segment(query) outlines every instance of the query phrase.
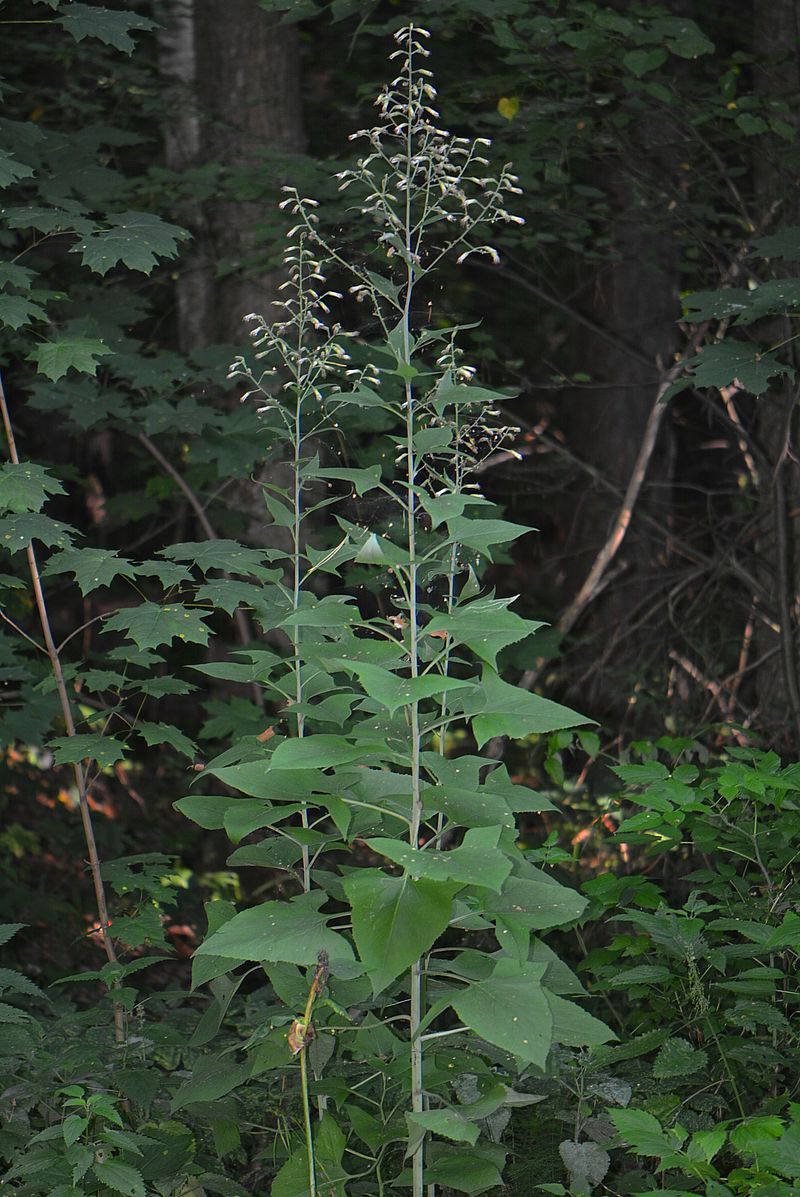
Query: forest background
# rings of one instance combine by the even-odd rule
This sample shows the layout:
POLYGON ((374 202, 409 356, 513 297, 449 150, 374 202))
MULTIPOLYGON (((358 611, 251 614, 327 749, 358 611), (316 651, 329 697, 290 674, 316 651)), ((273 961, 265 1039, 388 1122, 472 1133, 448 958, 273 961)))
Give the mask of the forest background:
MULTIPOLYGON (((796 864, 800 684, 797 651, 800 484, 796 452, 800 14, 796 0, 603 4, 568 0, 180 0, 103 6, 56 0, 4 0, 2 30, 0 345, 7 458, 0 475, 2 736, 0 879, 5 915, 0 1146, 11 1192, 52 1194, 308 1193, 459 1192, 627 1193, 794 1194, 800 1173, 796 967, 800 933, 796 864), (415 556, 390 559, 392 508, 403 444, 368 396, 388 348, 371 301, 395 303, 377 209, 353 207, 335 175, 354 167, 395 32, 410 21, 427 29, 442 126, 459 137, 489 139, 492 170, 511 162, 521 190, 487 236, 497 253, 453 254, 421 279, 403 317, 417 339, 389 341, 398 387, 417 388, 414 354, 439 341, 437 364, 487 409, 461 466, 433 402, 406 455, 432 453, 424 484, 462 504, 403 514, 427 536, 441 527, 453 565, 418 582, 392 615, 387 596, 415 556), (313 729, 322 755, 306 762, 324 778, 340 765, 352 808, 368 804, 353 770, 376 757, 357 712, 413 719, 442 702, 429 744, 447 759, 491 762, 528 800, 493 785, 516 833, 487 847, 474 806, 411 807, 413 863, 388 841, 398 830, 352 820, 318 787, 275 816, 275 795, 242 771, 313 729), (363 397, 335 423, 287 437, 251 397, 250 333, 285 317, 287 186, 321 203, 316 244, 347 244, 352 278, 335 258, 328 272, 363 397), (430 932, 398 947, 396 974, 375 980, 387 939, 371 944, 359 918, 382 901, 381 879, 416 878, 426 834, 433 853, 505 853, 512 879, 555 887, 522 925, 444 861, 438 895, 394 914, 430 932), (381 618, 415 646, 384 665, 399 684, 432 667, 440 688, 416 686, 397 705, 372 673, 348 674, 360 698, 341 708, 305 685, 298 629, 340 646, 321 658, 338 692, 351 655, 345 597, 354 595, 370 637, 381 618), (258 955, 244 913, 292 904, 295 879, 351 915, 356 954, 373 980, 369 998, 345 968, 325 991, 319 919, 285 926, 308 950, 258 955), (520 1053, 476 1006, 483 954, 516 1011, 542 980, 555 1022, 542 1055, 520 1053), (448 705, 463 679, 416 642, 416 622, 484 667, 474 698, 448 705), (305 615, 298 581, 290 616, 260 591, 299 570, 302 556, 314 601, 339 623, 305 615), (411 1072, 399 1068, 406 1032, 393 1034, 386 994, 411 1008, 411 1072), (204 971, 194 951, 227 923, 244 928, 204 971), (413 1047, 427 1033, 447 1045, 419 1082, 413 1047), (456 529, 471 495, 487 500, 482 534, 456 529), (487 602, 478 629, 456 631, 457 601, 487 602), (292 665, 299 688, 289 706, 272 674, 292 665), (369 1048, 345 1049, 347 1020, 375 1037, 369 1048), (516 942, 515 972, 498 961, 501 926, 516 942), (314 1001, 323 1000, 314 1057, 304 1036, 314 1001), (287 499, 310 494, 302 538, 287 499), (430 979, 427 1014, 412 1008, 421 973, 430 979), (467 373, 444 351, 454 325, 467 373), (450 578, 445 615, 435 613, 440 577, 450 578), (435 952, 451 953, 452 972, 436 978, 435 952), (330 880, 341 866, 376 884, 330 880), (437 923, 442 886, 456 906, 437 923)), ((381 764, 388 776, 419 777, 420 745, 381 764)), ((432 791, 454 784, 430 765, 432 791)))

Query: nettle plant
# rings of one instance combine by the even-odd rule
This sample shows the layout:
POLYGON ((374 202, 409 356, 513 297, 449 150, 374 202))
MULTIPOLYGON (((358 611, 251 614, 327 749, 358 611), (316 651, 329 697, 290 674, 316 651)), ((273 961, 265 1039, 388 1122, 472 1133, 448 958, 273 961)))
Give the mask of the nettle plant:
MULTIPOLYGON (((410 1187, 416 1197, 429 1185, 476 1193, 499 1184, 506 1151, 495 1139, 512 1106, 536 1100, 528 1084, 506 1084, 514 1072, 525 1080, 547 1071, 556 1044, 585 1048, 614 1036, 570 998, 583 992, 573 975, 536 933, 578 919, 586 902, 529 860, 517 843, 514 815, 550 807, 482 750, 493 737, 547 733, 586 722, 578 713, 507 683, 497 672, 497 653, 538 628, 480 586, 481 564, 529 529, 503 520, 470 481, 476 462, 498 443, 496 405, 507 396, 472 385, 458 348, 459 329, 419 325, 431 274, 447 255, 496 254, 479 240, 482 228, 514 219, 503 206, 518 189, 508 167, 490 175, 483 141, 473 143, 439 128, 424 30, 412 26, 396 33, 398 75, 379 98, 376 127, 353 135, 367 142, 366 155, 339 176, 360 220, 374 222, 373 264, 385 259, 384 274, 351 259, 322 233, 312 202, 291 191, 285 203, 297 221, 290 232, 283 316, 276 324, 251 316, 254 358, 238 357, 231 370, 255 394, 289 485, 264 484, 265 501, 282 543, 268 552, 275 572, 259 586, 259 619, 274 629, 269 644, 235 652, 232 660, 200 667, 210 676, 260 686, 276 712, 266 733, 242 738, 198 774, 198 786, 215 777, 227 794, 193 794, 176 805, 206 828, 224 828, 237 846, 230 863, 280 870, 279 896, 238 913, 226 902, 210 903, 210 933, 194 956, 194 985, 212 984, 208 1019, 218 1023, 242 978, 263 967, 275 995, 263 1028, 248 1040, 249 1076, 270 1074, 299 1104, 272 1194, 386 1193, 410 1187), (342 279, 382 331, 370 350, 331 320, 328 309, 341 298, 324 281, 329 270, 342 279), (347 459, 352 432, 384 428, 384 462, 354 469, 347 459), (342 490, 333 543, 319 548, 322 509, 336 503, 342 490), (378 527, 352 517, 364 495, 388 514, 378 527), (317 583, 336 578, 334 594, 317 583)), ((218 1059, 217 1094, 234 1089, 243 1069, 218 1059)))

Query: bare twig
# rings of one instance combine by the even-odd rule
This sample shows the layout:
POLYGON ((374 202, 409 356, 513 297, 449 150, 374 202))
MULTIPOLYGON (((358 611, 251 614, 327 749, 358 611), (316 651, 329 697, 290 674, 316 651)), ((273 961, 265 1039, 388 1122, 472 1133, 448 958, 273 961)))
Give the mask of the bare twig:
POLYGON ((136 437, 162 468, 172 479, 184 495, 195 514, 202 529, 208 539, 213 540, 218 539, 204 509, 197 496, 176 468, 145 433, 139 432, 136 437))
POLYGON ((618 335, 598 324, 558 297, 539 287, 523 275, 509 270, 506 266, 496 267, 472 258, 472 267, 492 272, 495 276, 499 274, 512 281, 522 289, 542 300, 546 305, 562 312, 572 320, 586 328, 621 352, 650 367, 654 366, 652 360, 635 346, 630 345, 618 335))
MULTIPOLYGON (((89 805, 85 770, 79 761, 73 765, 81 819, 88 855, 98 917, 100 938, 109 963, 116 963, 117 957, 109 931, 110 923, 105 891, 89 805)), ((26 549, 29 571, 46 649, 50 662, 67 735, 72 738, 76 733, 71 704, 57 648, 53 637, 34 548, 31 542, 26 549)), ((2 378, 0 374, 0 408, 11 461, 15 464, 20 463, 2 378)), ((114 1003, 115 1037, 118 1043, 125 1041, 122 1009, 119 1003, 114 1003)))
MULTIPOLYGON (((708 320, 697 326, 688 343, 673 366, 662 375, 645 428, 642 440, 620 508, 608 539, 599 551, 582 586, 559 620, 557 626, 561 634, 567 634, 599 592, 604 574, 617 554, 627 534, 656 443, 659 431, 668 406, 665 396, 668 389, 684 370, 687 362, 699 349, 711 326, 712 321, 708 320)), ((545 658, 535 669, 525 671, 520 680, 520 686, 531 690, 536 684, 548 662, 545 658)), ((748 247, 743 245, 724 274, 723 284, 736 276, 748 247)), ((770 221, 776 208, 774 204, 766 217, 765 225, 770 221)))
POLYGON ((21 628, 4 612, 0 609, 0 618, 5 622, 21 637, 27 641, 38 651, 47 655, 47 650, 21 628))
POLYGON ((737 443, 748 470, 753 487, 757 491, 760 485, 758 468, 734 402, 734 396, 742 390, 739 386, 733 384, 729 386, 720 388, 720 395, 729 418, 736 428, 737 443))

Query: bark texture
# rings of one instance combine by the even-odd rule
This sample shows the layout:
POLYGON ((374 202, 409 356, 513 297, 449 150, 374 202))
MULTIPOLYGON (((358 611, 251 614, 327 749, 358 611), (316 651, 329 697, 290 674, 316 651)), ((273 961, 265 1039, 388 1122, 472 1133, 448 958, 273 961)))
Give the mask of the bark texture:
POLYGON ((192 251, 183 261, 177 284, 178 331, 181 348, 186 351, 217 342, 242 342, 242 316, 251 311, 268 311, 282 276, 265 267, 257 243, 258 226, 267 205, 273 205, 284 180, 281 157, 304 151, 299 45, 296 25, 284 25, 261 9, 256 0, 166 0, 159 14, 164 26, 160 41, 160 61, 168 112, 165 152, 168 165, 179 172, 217 170, 203 198, 189 205, 188 218, 195 238, 192 251))

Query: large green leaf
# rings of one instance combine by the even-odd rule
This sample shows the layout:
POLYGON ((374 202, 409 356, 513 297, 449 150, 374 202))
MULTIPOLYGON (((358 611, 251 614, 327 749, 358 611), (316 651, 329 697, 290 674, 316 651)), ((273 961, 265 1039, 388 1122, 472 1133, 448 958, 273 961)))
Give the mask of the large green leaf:
POLYGON ((407 1113, 406 1118, 413 1138, 416 1129, 440 1135, 456 1142, 465 1142, 473 1145, 477 1142, 480 1132, 477 1125, 466 1118, 454 1107, 445 1107, 421 1113, 407 1113))
POLYGON ((305 476, 311 479, 330 479, 347 482, 354 488, 358 496, 362 496, 369 491, 381 486, 382 470, 380 465, 374 465, 369 467, 360 469, 326 468, 322 469, 316 468, 304 471, 305 476))
POLYGON ((532 531, 529 526, 521 525, 498 519, 486 519, 463 516, 457 516, 447 520, 447 526, 452 538, 461 544, 485 556, 492 562, 491 548, 497 545, 508 543, 532 531))
POLYGON ((21 923, 0 923, 0 947, 8 942, 21 930, 28 925, 21 923))
POLYGON ((228 539, 219 539, 200 542, 182 542, 160 550, 160 554, 172 560, 188 563, 196 566, 205 573, 210 570, 220 570, 234 574, 251 575, 264 578, 272 578, 276 571, 265 567, 266 551, 245 546, 236 541, 228 539))
POLYGON ((462 515, 468 506, 474 506, 487 505, 487 500, 480 496, 467 493, 444 493, 435 495, 423 492, 419 497, 421 505, 431 518, 431 526, 433 531, 449 519, 462 515))
POLYGON ((5 968, 0 968, 0 992, 13 992, 20 993, 48 1003, 51 999, 31 980, 24 974, 13 969, 5 968))
POLYGON ((593 721, 564 706, 505 682, 494 670, 488 667, 483 670, 483 684, 465 702, 465 713, 472 718, 472 728, 479 748, 495 736, 506 736, 513 739, 520 739, 532 733, 546 733, 593 721))
POLYGON ((266 757, 262 760, 248 761, 234 765, 210 766, 204 774, 216 777, 226 785, 251 797, 274 801, 285 801, 310 800, 316 789, 325 787, 325 776, 317 773, 314 768, 307 769, 270 771, 270 758, 266 757))
POLYGON ((375 996, 386 989, 388 985, 431 947, 448 926, 452 905, 452 897, 459 887, 457 883, 441 883, 423 879, 415 880, 407 874, 395 878, 373 869, 362 869, 344 880, 344 888, 352 908, 353 933, 360 957, 367 969, 375 996))
POLYGON ((66 525, 43 514, 31 513, 21 513, 0 519, 0 546, 13 553, 29 546, 34 539, 49 547, 63 548, 71 544, 74 530, 66 525))
POLYGON ((435 397, 436 408, 441 412, 445 406, 450 404, 459 405, 466 404, 489 405, 493 406, 515 397, 516 392, 511 394, 492 390, 476 385, 470 385, 458 382, 455 378, 452 371, 447 371, 436 388, 435 397))
POLYGON ((580 894, 543 873, 537 875, 509 877, 499 896, 486 895, 483 907, 485 913, 501 917, 503 925, 515 924, 530 930, 541 930, 569 923, 580 917, 588 901, 580 894))
POLYGON ((489 977, 472 982, 454 996, 451 1003, 462 1022, 483 1039, 543 1069, 552 1043, 553 1020, 546 994, 541 983, 546 965, 500 957, 489 977))
POLYGON ((591 1015, 576 1003, 547 991, 546 996, 553 1019, 553 1041, 571 1047, 585 1047, 602 1045, 618 1037, 602 1022, 591 1015))
POLYGON ((653 1114, 640 1109, 610 1109, 609 1114, 618 1132, 633 1153, 660 1159, 672 1156, 680 1147, 686 1135, 676 1132, 666 1132, 653 1114))
POLYGON ((195 594, 196 601, 225 611, 228 615, 232 615, 239 606, 252 606, 262 594, 261 588, 256 584, 229 578, 213 579, 197 587, 195 594))
POLYGON ((248 1063, 238 1063, 229 1055, 212 1055, 201 1057, 193 1067, 191 1077, 180 1086, 172 1099, 171 1108, 176 1111, 196 1102, 215 1101, 229 1093, 243 1083, 249 1075, 250 1067, 248 1063))
POLYGON ((354 956, 349 943, 339 934, 328 929, 327 923, 332 916, 321 913, 319 908, 328 898, 322 890, 294 897, 286 902, 270 901, 239 913, 208 937, 195 953, 195 959, 206 956, 223 957, 235 963, 254 961, 286 962, 302 965, 315 964, 320 951, 327 953, 333 967, 338 962, 353 962, 354 956))
POLYGON ((96 375, 99 358, 108 356, 113 352, 101 340, 80 336, 67 336, 54 341, 45 341, 34 347, 27 356, 27 360, 33 361, 38 371, 53 381, 58 381, 71 369, 91 375, 96 375))
POLYGON ((50 495, 67 493, 60 482, 49 475, 43 466, 28 462, 15 463, 6 461, 0 468, 0 509, 13 513, 38 512, 50 495))
POLYGON ((423 789, 421 796, 425 810, 442 812, 454 824, 471 827, 490 827, 498 825, 511 829, 515 827, 514 815, 502 795, 483 788, 472 790, 465 787, 455 787, 448 784, 423 789))
POLYGON ((122 632, 141 649, 155 648, 161 645, 171 645, 175 639, 204 645, 208 644, 209 628, 204 622, 202 613, 178 604, 161 606, 152 602, 145 602, 134 608, 122 609, 105 619, 104 630, 122 632))
POLYGON ((381 838, 370 839, 366 842, 371 849, 402 867, 411 877, 442 881, 448 880, 485 887, 498 892, 511 871, 511 861, 497 846, 500 836, 500 827, 481 827, 468 830, 462 844, 453 850, 443 851, 435 849, 417 848, 400 840, 381 838))
POLYGON ((197 748, 194 742, 186 735, 173 725, 146 721, 140 721, 136 727, 137 734, 141 736, 149 747, 167 744, 183 755, 192 759, 196 754, 197 748))
POLYGON ((35 276, 34 272, 22 266, 17 262, 12 262, 0 260, 0 286, 11 285, 26 290, 31 287, 35 276))
POLYGON ((152 213, 128 211, 106 217, 109 228, 81 238, 71 251, 82 254, 82 263, 100 275, 104 275, 120 262, 130 269, 149 274, 161 258, 174 258, 178 251, 178 242, 189 237, 184 229, 169 223, 152 213))
POLYGON ((452 614, 436 615, 424 629, 426 635, 444 632, 448 633, 456 643, 466 645, 480 658, 496 669, 496 654, 506 647, 523 639, 545 625, 541 622, 525 620, 507 608, 514 599, 497 599, 479 598, 468 604, 455 608, 452 614))
POLYGON ((431 1147, 425 1171, 426 1180, 447 1189, 470 1194, 476 1194, 503 1187, 502 1167, 504 1163, 505 1153, 501 1145, 484 1142, 477 1145, 457 1148, 449 1145, 435 1142, 431 1147))
POLYGON ((381 704, 392 714, 401 707, 426 698, 440 695, 453 690, 474 687, 471 682, 452 678, 435 672, 414 678, 400 676, 378 665, 338 658, 325 661, 331 669, 340 669, 356 675, 368 696, 381 704))
POLYGON ((31 178, 34 174, 33 169, 28 165, 15 160, 6 150, 0 150, 0 188, 6 187, 23 178, 31 178))
POLYGON ((132 30, 152 30, 157 28, 156 23, 150 19, 130 11, 117 11, 93 5, 88 5, 74 0, 66 7, 61 9, 56 20, 76 41, 81 42, 85 37, 94 38, 123 52, 131 53, 135 47, 135 42, 130 35, 132 30))
POLYGON ((225 796, 207 795, 191 795, 178 800, 173 803, 174 808, 204 829, 213 830, 222 829, 224 825, 224 818, 227 810, 238 802, 237 798, 225 796))
POLYGON ((47 320, 47 313, 41 305, 26 296, 5 293, 0 295, 0 323, 15 330, 35 320, 47 320))
POLYGON ((360 617, 359 608, 349 596, 328 595, 320 599, 306 597, 306 601, 302 602, 300 607, 280 621, 279 627, 310 627, 339 628, 346 624, 358 621, 360 617))
POLYGON ((364 755, 364 748, 354 745, 343 736, 324 734, 318 734, 311 736, 283 740, 276 748, 269 760, 269 768, 275 770, 319 769, 332 767, 361 759, 364 755))
POLYGON ((754 254, 768 258, 781 258, 787 261, 800 261, 800 226, 787 226, 776 233, 756 239, 753 243, 754 254))
POLYGON ((795 1121, 784 1132, 780 1139, 773 1139, 765 1137, 759 1142, 757 1156, 760 1168, 770 1169, 792 1179, 800 1179, 800 1122, 795 1121))
POLYGON ((698 354, 687 363, 690 373, 684 378, 673 384, 665 393, 665 399, 689 387, 712 387, 717 389, 731 385, 735 381, 745 390, 757 396, 767 390, 773 377, 784 374, 793 377, 794 371, 790 365, 780 361, 774 353, 766 352, 755 343, 738 341, 731 339, 705 346, 698 354))

